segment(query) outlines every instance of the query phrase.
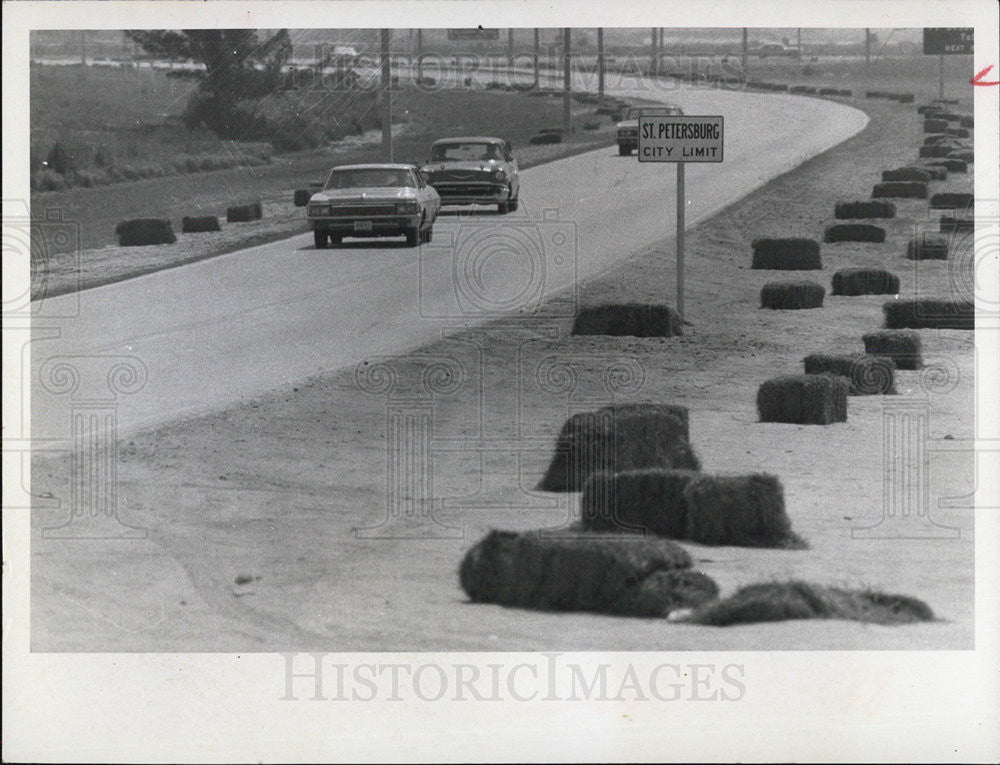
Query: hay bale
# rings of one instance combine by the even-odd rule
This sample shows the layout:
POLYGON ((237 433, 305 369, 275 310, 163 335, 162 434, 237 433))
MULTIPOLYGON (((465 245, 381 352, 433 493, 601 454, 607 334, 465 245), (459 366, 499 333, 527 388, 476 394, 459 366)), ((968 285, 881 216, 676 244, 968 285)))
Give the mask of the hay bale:
POLYGON ((625 408, 620 412, 614 407, 607 407, 597 411, 574 414, 564 424, 557 439, 554 456, 538 487, 540 491, 561 492, 581 491, 591 474, 601 471, 616 473, 631 470, 649 468, 699 470, 700 463, 688 440, 687 417, 681 419, 664 406, 644 410, 625 408))
POLYGON ((822 307, 825 294, 825 288, 818 283, 806 281, 796 281, 792 282, 774 282, 766 284, 762 289, 760 295, 760 308, 787 310, 808 309, 822 307))
POLYGON ((927 183, 931 182, 931 175, 925 168, 913 167, 903 167, 882 172, 882 182, 901 181, 913 181, 927 183))
POLYGON ((307 205, 314 192, 310 189, 295 189, 293 197, 293 202, 296 207, 302 207, 307 205))
POLYGON ((865 334, 862 339, 865 347, 865 354, 891 358, 899 370, 916 370, 922 367, 921 342, 918 332, 905 331, 881 331, 865 334))
POLYGON ((922 169, 926 171, 929 174, 932 181, 942 181, 947 180, 948 169, 936 162, 925 164, 922 169))
POLYGON ((930 199, 929 205, 931 209, 947 209, 970 210, 974 207, 974 193, 948 192, 943 192, 932 195, 930 199))
POLYGON ((971 232, 975 230, 975 221, 971 218, 967 218, 951 216, 941 216, 939 224, 939 231, 942 233, 958 233, 971 232))
POLYGON ((948 143, 943 142, 939 142, 934 144, 925 144, 919 148, 919 158, 945 158, 955 151, 956 147, 948 143))
POLYGON ((963 145, 959 142, 955 140, 955 137, 948 134, 933 134, 924 138, 923 143, 925 145, 932 145, 945 144, 954 146, 957 148, 963 148, 963 145))
POLYGON ((682 323, 676 311, 666 305, 634 304, 611 304, 579 309, 570 334, 577 335, 597 335, 651 337, 669 337, 682 334, 682 323))
POLYGON ((974 129, 974 119, 972 115, 965 115, 960 119, 959 124, 961 128, 970 129, 974 129))
POLYGON ((870 294, 899 294, 900 282, 897 276, 885 270, 864 268, 849 268, 839 270, 834 273, 832 280, 832 294, 840 296, 854 296, 870 294))
POLYGON ((563 136, 561 132, 549 131, 540 132, 529 139, 529 144, 536 145, 561 144, 563 141, 563 136))
POLYGON ((194 233, 220 231, 221 227, 217 216, 205 216, 187 217, 182 218, 182 233, 194 233))
POLYGON ((766 380, 760 387, 757 396, 757 408, 761 422, 769 422, 824 425, 837 422, 844 422, 847 418, 847 399, 849 386, 845 380, 837 376, 825 375, 787 375, 766 380))
POLYGON ((927 163, 927 167, 943 167, 947 172, 966 173, 967 171, 967 163, 965 160, 948 157, 943 160, 939 160, 927 163))
POLYGON ((843 242, 868 242, 881 243, 885 241, 886 233, 884 228, 869 224, 849 223, 851 224, 834 224, 827 227, 824 232, 824 242, 828 243, 843 242))
POLYGON ((120 222, 116 227, 115 232, 119 239, 119 246, 137 246, 167 244, 176 242, 176 236, 172 230, 171 221, 164 219, 133 219, 120 222))
POLYGON ((926 133, 942 133, 948 128, 948 122, 944 119, 931 118, 929 119, 925 119, 923 126, 923 131, 926 133))
MULTIPOLYGON (((894 218, 896 214, 896 206, 891 202, 883 200, 858 200, 856 201, 838 201, 835 205, 834 216, 838 219, 879 218, 894 218)), ((919 180, 915 179, 897 179, 900 180, 919 180)))
POLYGON ((840 91, 836 88, 832 88, 826 87, 828 88, 821 88, 819 91, 819 95, 823 96, 838 95, 840 91))
POLYGON ((247 222, 263 218, 262 205, 260 201, 256 201, 251 203, 231 206, 227 208, 227 222, 247 222))
POLYGON ((690 569, 692 562, 688 552, 667 539, 643 539, 613 534, 590 533, 568 538, 548 538, 537 532, 518 532, 493 530, 466 553, 459 567, 460 585, 472 601, 551 611, 583 611, 625 616, 662 617, 679 608, 687 608, 705 603, 718 595, 717 585, 709 577, 690 569))
POLYGON ((888 302, 883 305, 883 312, 885 316, 885 326, 890 329, 944 329, 975 330, 975 309, 972 301, 925 299, 888 302))
POLYGON ((873 188, 872 198, 907 198, 926 199, 928 195, 927 184, 918 182, 888 182, 876 184, 873 188))
POLYGON ((775 476, 767 474, 753 474, 745 476, 720 476, 698 475, 690 480, 683 492, 683 499, 686 510, 687 525, 684 536, 688 540, 708 545, 731 545, 751 547, 802 549, 808 545, 791 530, 791 523, 785 511, 782 486, 775 476))
POLYGON ((895 363, 891 358, 863 354, 841 355, 812 354, 804 358, 804 373, 809 374, 831 374, 846 378, 849 383, 848 395, 885 395, 897 393, 894 385, 895 363))
POLYGON ((914 102, 915 98, 915 94, 911 93, 898 93, 896 99, 898 103, 903 104, 909 104, 914 102))
POLYGON ((961 127, 957 128, 948 128, 946 132, 948 136, 954 136, 960 138, 970 138, 970 133, 968 129, 961 127))
POLYGON ((935 617, 931 609, 924 601, 907 596, 891 594, 870 590, 850 590, 823 586, 801 581, 791 581, 749 585, 740 589, 728 598, 710 602, 695 610, 688 621, 704 625, 719 626, 800 619, 841 619, 887 625, 934 621, 935 617))
POLYGON ((954 151, 947 155, 947 159, 959 160, 968 163, 974 163, 974 152, 971 150, 965 150, 963 151, 954 151))
POLYGON ((819 243, 812 239, 800 238, 759 238, 752 241, 752 269, 781 270, 817 270, 822 268, 819 243))
POLYGON ((938 259, 947 259, 949 247, 947 238, 931 233, 921 233, 909 240, 907 247, 906 257, 911 260, 938 259))
POLYGON ((944 110, 940 105, 932 104, 925 104, 917 107, 917 113, 925 116, 932 113, 944 111, 944 110))
POLYGON ((590 476, 585 485, 581 499, 581 521, 584 528, 595 531, 631 532, 680 539, 684 537, 687 522, 683 494, 685 487, 699 473, 689 470, 644 469, 619 472, 598 472, 590 476))
POLYGON ((689 411, 687 407, 681 405, 650 402, 628 402, 606 406, 597 410, 597 414, 609 413, 621 419, 637 416, 671 416, 677 419, 681 425, 681 433, 685 439, 689 439, 689 411))

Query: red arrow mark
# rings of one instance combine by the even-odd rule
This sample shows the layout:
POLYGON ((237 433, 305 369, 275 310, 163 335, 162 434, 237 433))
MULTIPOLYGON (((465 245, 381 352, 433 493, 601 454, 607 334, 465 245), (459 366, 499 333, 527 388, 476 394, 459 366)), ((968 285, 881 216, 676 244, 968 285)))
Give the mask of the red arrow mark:
POLYGON ((982 81, 982 79, 989 71, 993 69, 993 65, 989 65, 976 74, 970 83, 975 86, 996 86, 1000 85, 1000 81, 982 81))

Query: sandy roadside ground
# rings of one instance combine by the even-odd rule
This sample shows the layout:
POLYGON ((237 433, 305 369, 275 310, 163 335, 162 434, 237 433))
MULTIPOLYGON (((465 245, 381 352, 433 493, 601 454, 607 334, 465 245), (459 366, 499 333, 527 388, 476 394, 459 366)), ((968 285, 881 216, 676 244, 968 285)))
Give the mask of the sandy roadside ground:
MULTIPOLYGON (((882 296, 828 299, 821 311, 765 312, 757 308, 760 286, 784 275, 750 270, 750 238, 763 235, 820 236, 837 198, 866 198, 882 170, 911 162, 922 137, 913 106, 871 104, 872 122, 861 134, 760 188, 690 231, 688 244, 688 327, 683 338, 572 338, 567 317, 511 319, 453 335, 413 352, 291 384, 223 411, 138 433, 122 445, 118 499, 125 518, 149 532, 145 541, 58 542, 41 538, 40 529, 60 522, 58 511, 34 513, 32 547, 32 650, 537 650, 970 648, 973 640, 973 516, 970 499, 939 510, 939 500, 966 496, 973 489, 973 337, 966 331, 921 331, 929 371, 898 373, 899 396, 850 398, 848 423, 826 427, 759 424, 753 404, 758 385, 772 375, 797 372, 807 353, 861 351, 861 335, 880 327, 882 296), (455 575, 462 553, 488 528, 560 528, 577 516, 578 496, 535 492, 565 415, 607 402, 667 401, 690 407, 692 442, 709 472, 767 471, 780 476, 794 528, 812 544, 809 551, 773 551, 687 545, 700 568, 717 580, 725 595, 742 584, 791 577, 905 593, 926 600, 942 620, 926 625, 890 628, 839 622, 793 622, 722 629, 579 614, 548 614, 468 604, 455 575), (903 528, 883 515, 883 416, 887 404, 910 406, 928 417, 928 501, 933 516, 903 528), (395 423, 427 422, 427 486, 396 481, 397 471, 412 477, 415 463, 395 464, 395 423)), ((824 270, 805 275, 826 285, 836 268, 879 264, 901 276, 901 297, 948 294, 967 277, 968 259, 914 263, 904 258, 906 240, 928 220, 926 201, 902 201, 885 243, 823 245, 824 270)), ((584 284, 579 302, 673 300, 672 242, 662 240, 584 284)), ((66 461, 35 459, 32 489, 58 498, 67 492, 66 461)), ((970 191, 973 177, 953 174, 932 189, 970 191)), ((555 316, 573 298, 563 293, 548 303, 555 316)))

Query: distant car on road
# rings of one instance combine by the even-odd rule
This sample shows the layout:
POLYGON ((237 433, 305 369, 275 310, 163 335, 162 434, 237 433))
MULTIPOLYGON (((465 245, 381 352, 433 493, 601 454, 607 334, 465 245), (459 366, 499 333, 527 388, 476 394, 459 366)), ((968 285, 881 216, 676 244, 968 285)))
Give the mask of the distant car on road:
POLYGON ((763 44, 749 51, 748 55, 754 55, 762 59, 771 56, 799 58, 799 50, 795 47, 788 46, 778 43, 771 43, 767 44, 763 44))
POLYGON ((328 241, 337 246, 346 237, 364 237, 405 236, 409 246, 431 241, 433 225, 442 205, 439 195, 423 178, 415 166, 403 164, 364 164, 333 167, 321 190, 313 195, 307 204, 307 215, 317 248, 325 248, 328 241))
POLYGON ((444 205, 496 204, 501 215, 518 209, 519 193, 519 170, 509 142, 499 138, 478 136, 441 139, 432 144, 429 160, 422 170, 429 184, 437 191, 444 205))
POLYGON ((638 148, 638 123, 640 115, 647 116, 668 116, 683 115, 683 110, 678 106, 670 104, 664 106, 630 107, 622 120, 617 125, 617 142, 620 156, 626 156, 638 148))

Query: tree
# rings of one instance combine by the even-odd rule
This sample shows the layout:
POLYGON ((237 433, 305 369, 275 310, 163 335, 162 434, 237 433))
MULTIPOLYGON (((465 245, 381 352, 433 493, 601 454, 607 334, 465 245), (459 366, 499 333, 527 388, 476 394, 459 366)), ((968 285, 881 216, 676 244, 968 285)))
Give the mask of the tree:
POLYGON ((202 123, 224 138, 249 138, 260 121, 256 108, 258 101, 280 88, 282 67, 292 55, 292 45, 287 30, 281 29, 263 40, 254 29, 200 29, 196 30, 135 30, 126 32, 127 36, 140 45, 147 53, 172 59, 191 60, 204 64, 205 75, 188 106, 187 118, 190 124, 202 123))

